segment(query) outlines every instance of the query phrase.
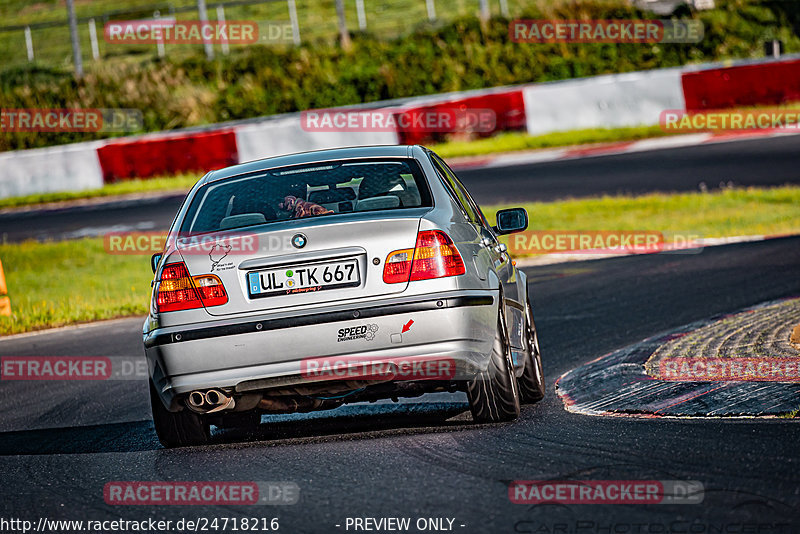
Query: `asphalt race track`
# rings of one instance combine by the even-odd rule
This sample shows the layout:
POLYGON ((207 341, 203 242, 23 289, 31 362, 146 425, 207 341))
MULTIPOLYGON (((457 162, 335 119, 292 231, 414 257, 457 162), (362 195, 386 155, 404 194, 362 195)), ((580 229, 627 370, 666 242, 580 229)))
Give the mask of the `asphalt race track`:
POLYGON ((718 189, 720 184, 731 182, 736 186, 776 186, 800 181, 795 157, 800 151, 800 136, 790 136, 736 141, 670 149, 594 157, 503 168, 489 168, 459 173, 468 189, 482 203, 525 200, 549 201, 563 198, 621 194, 642 194, 652 192, 697 191, 702 181, 709 190, 718 189))
MULTIPOLYGON (((460 170, 458 174, 479 203, 486 205, 502 202, 547 201, 563 198, 627 193, 640 194, 656 191, 697 191, 700 183, 705 183, 709 190, 718 189, 720 182, 737 186, 773 186, 800 182, 796 155, 800 152, 800 135, 755 139, 697 146, 506 167, 460 170)), ((40 211, 0 213, 0 239, 13 242, 29 239, 69 239, 78 237, 97 236, 110 232, 167 229, 177 211, 183 196, 172 196, 135 201, 103 203, 91 206, 40 211)))
MULTIPOLYGON (((0 418, 0 467, 5 488, 1 506, 3 517, 51 518, 94 519, 169 519, 249 516, 279 518, 282 533, 343 532, 347 517, 454 517, 454 532, 697 532, 797 532, 800 527, 800 425, 785 419, 688 420, 587 417, 566 412, 554 393, 553 383, 560 374, 611 351, 693 321, 771 300, 800 294, 800 237, 714 247, 695 254, 662 254, 528 268, 548 387, 547 397, 538 405, 524 408, 520 420, 510 424, 479 426, 471 424, 462 395, 440 395, 407 404, 357 405, 310 417, 284 416, 269 424, 266 417, 254 436, 228 431, 208 447, 173 450, 160 449, 150 422, 145 381, 86 382, 3 382, 0 418), (220 480, 293 481, 300 487, 300 503, 290 506, 211 507, 195 506, 108 506, 102 498, 105 482, 129 480, 220 480), (508 486, 511 481, 544 479, 655 480, 696 480, 705 486, 704 504, 662 505, 520 505, 509 502, 508 486)), ((140 319, 131 319, 0 341, 0 355, 140 355, 140 319)))

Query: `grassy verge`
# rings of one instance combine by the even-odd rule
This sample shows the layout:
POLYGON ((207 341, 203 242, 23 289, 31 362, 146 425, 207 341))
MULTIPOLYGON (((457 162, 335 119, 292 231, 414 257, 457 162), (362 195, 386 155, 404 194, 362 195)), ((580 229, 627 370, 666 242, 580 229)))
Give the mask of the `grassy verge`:
POLYGON ((9 334, 68 324, 146 313, 151 275, 148 256, 110 255, 105 252, 101 238, 42 244, 35 242, 0 245, 0 252, 12 305, 12 317, 0 317, 0 334, 9 334))
MULTIPOLYGON (((4 335, 79 322, 146 313, 151 275, 148 256, 122 256, 105 254, 101 238, 42 244, 33 242, 0 245, 0 252, 12 301, 12 317, 0 317, 0 335, 4 335)), ((656 194, 638 197, 609 197, 594 199, 524 204, 530 213, 531 229, 599 230, 651 230, 665 232, 690 232, 709 237, 800 232, 800 186, 786 188, 728 190, 716 193, 656 194)), ((491 219, 499 205, 485 210, 491 219)))
MULTIPOLYGON (((742 235, 765 235, 800 232, 800 186, 785 186, 776 188, 759 188, 729 189, 712 193, 651 194, 642 196, 606 196, 601 198, 579 199, 545 203, 523 203, 529 214, 531 230, 636 230, 691 233, 707 237, 726 237, 742 235)), ((498 206, 485 209, 486 216, 492 221, 498 206)))

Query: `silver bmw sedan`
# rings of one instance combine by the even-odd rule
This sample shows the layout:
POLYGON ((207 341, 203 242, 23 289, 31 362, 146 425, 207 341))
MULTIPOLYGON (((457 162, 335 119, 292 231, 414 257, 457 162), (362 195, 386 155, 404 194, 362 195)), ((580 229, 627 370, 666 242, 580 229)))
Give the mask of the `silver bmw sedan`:
POLYGON ((475 422, 496 422, 516 419, 522 403, 540 401, 545 391, 541 360, 525 274, 517 269, 497 236, 527 229, 528 218, 524 208, 500 209, 493 227, 449 166, 433 152, 421 146, 371 146, 300 153, 246 163, 207 173, 188 193, 170 228, 166 249, 152 258, 154 274, 150 310, 143 329, 155 429, 164 447, 200 445, 210 438, 210 427, 259 425, 262 414, 302 412, 335 408, 345 403, 418 396, 425 393, 465 391, 475 422))

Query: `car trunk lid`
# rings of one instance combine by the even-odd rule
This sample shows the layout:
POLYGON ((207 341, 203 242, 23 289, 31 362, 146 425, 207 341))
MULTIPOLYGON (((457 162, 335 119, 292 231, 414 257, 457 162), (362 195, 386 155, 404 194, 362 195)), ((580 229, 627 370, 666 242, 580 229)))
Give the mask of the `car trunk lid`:
POLYGON ((421 218, 430 208, 417 208, 390 212, 340 215, 335 220, 303 219, 239 230, 234 233, 221 233, 202 239, 195 238, 179 240, 178 249, 191 275, 215 274, 221 280, 228 295, 227 304, 205 308, 209 314, 216 316, 268 311, 381 296, 403 292, 409 283, 386 284, 383 280, 384 261, 393 250, 414 248, 421 218))

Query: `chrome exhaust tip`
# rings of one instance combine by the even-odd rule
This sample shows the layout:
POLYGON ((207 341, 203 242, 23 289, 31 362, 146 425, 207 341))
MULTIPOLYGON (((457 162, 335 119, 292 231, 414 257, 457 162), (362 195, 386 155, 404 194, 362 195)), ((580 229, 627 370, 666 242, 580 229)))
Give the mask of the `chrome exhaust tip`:
POLYGON ((212 389, 207 391, 205 395, 205 400, 209 405, 215 406, 221 404, 227 400, 227 396, 216 390, 212 389))
POLYGON ((210 414, 235 408, 235 401, 233 397, 228 395, 221 391, 212 389, 206 392, 206 402, 214 407, 206 413, 210 414))
POLYGON ((230 396, 219 390, 212 389, 204 392, 197 390, 191 392, 186 400, 187 407, 198 414, 210 414, 227 410, 232 410, 235 406, 234 396, 230 396))
POLYGON ((188 401, 192 407, 199 408, 206 402, 206 396, 202 392, 198 391, 194 391, 189 394, 188 401))

